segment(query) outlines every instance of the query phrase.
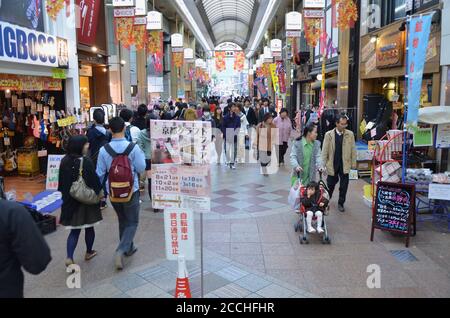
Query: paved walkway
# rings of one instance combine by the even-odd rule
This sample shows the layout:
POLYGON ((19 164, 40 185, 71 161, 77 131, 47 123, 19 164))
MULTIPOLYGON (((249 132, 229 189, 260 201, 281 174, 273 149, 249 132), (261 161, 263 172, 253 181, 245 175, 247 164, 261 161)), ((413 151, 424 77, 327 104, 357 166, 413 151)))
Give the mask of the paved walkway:
MULTIPOLYGON (((370 242, 370 209, 363 203, 362 194, 363 180, 351 181, 348 195, 347 212, 343 214, 337 212, 337 202, 332 201, 330 215, 327 220, 332 241, 332 245, 322 245, 318 237, 313 237, 309 245, 301 245, 293 227, 298 217, 286 206, 290 169, 282 167, 276 175, 261 176, 257 165, 240 165, 237 170, 231 171, 223 166, 213 165, 212 212, 204 216, 205 266, 204 280, 205 297, 446 297, 450 297, 450 236, 446 230, 446 224, 419 223, 417 236, 412 239, 411 248, 405 249, 403 240, 388 233, 376 232, 374 242, 370 242), (368 289, 366 282, 368 277, 367 266, 375 263, 381 267, 381 289, 368 289)), ((141 219, 136 241, 139 251, 127 261, 125 270, 119 273, 114 270, 113 257, 118 238, 116 217, 111 208, 104 211, 104 221, 96 228, 97 234, 95 246, 100 254, 89 262, 80 261, 82 276, 82 289, 70 291, 66 286, 67 275, 64 268, 65 248, 67 231, 60 227, 57 232, 46 237, 52 249, 53 259, 46 272, 36 277, 26 275, 25 297, 171 297, 174 293, 177 264, 165 260, 163 221, 162 215, 151 212, 147 196, 145 196, 141 214, 141 219)), ((187 262, 193 297, 200 297, 200 268, 198 262, 187 262)), ((81 237, 75 260, 82 260, 84 249, 84 241, 81 237)), ((199 221, 196 217, 196 239, 199 239, 199 221)), ((198 241, 196 250, 199 257, 200 245, 198 241)))

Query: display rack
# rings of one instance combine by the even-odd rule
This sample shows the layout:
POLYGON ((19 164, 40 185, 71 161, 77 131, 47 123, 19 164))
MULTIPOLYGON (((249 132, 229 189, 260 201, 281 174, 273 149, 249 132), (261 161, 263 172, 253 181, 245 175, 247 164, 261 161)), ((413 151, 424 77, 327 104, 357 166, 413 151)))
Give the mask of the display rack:
POLYGON ((376 189, 376 183, 379 181, 400 182, 400 177, 398 180, 394 179, 395 171, 388 171, 389 177, 387 178, 383 177, 387 174, 383 172, 388 169, 386 164, 397 164, 400 168, 402 165, 402 158, 403 136, 403 132, 399 131, 393 133, 388 133, 381 138, 377 143, 375 147, 375 150, 372 162, 371 176, 372 186, 371 195, 372 193, 372 207, 374 206, 376 189), (379 179, 377 176, 378 173, 379 179), (391 179, 388 178, 393 177, 391 179))

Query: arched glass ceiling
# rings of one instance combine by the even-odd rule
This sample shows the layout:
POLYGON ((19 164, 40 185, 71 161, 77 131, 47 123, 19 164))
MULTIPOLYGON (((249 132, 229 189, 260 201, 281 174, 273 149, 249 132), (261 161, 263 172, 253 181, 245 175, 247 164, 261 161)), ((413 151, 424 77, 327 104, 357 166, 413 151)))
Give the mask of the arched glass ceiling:
POLYGON ((218 43, 226 41, 234 42, 242 46, 245 44, 249 30, 249 25, 254 7, 255 3, 255 0, 203 0, 202 3, 204 8, 216 40, 218 43))

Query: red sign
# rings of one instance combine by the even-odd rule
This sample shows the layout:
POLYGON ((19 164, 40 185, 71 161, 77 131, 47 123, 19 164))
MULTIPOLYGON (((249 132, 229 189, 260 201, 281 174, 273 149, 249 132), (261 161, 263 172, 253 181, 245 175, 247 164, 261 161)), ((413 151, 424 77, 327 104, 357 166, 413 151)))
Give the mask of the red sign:
POLYGON ((78 27, 77 35, 78 37, 78 42, 87 45, 94 45, 95 43, 97 26, 98 24, 98 17, 100 8, 101 0, 76 0, 76 2, 79 18, 80 24, 78 27))

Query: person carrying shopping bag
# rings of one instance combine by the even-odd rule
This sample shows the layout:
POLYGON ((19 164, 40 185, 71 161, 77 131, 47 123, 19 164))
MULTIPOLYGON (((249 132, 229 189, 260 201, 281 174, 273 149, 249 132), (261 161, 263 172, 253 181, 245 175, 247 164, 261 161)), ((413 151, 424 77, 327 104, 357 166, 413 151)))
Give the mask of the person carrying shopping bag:
POLYGON ((102 196, 102 185, 95 171, 95 167, 91 159, 87 156, 89 144, 86 136, 78 135, 69 138, 67 155, 62 159, 60 167, 58 191, 62 192, 62 199, 63 203, 61 209, 60 224, 64 225, 70 232, 67 241, 67 257, 65 262, 66 266, 74 264, 74 252, 76 248, 81 230, 85 229, 85 235, 86 249, 85 260, 88 261, 98 254, 93 248, 95 237, 94 227, 102 220, 102 215, 100 209, 100 200, 102 196), (81 182, 82 191, 77 193, 73 193, 77 182, 81 182), (90 202, 88 196, 91 196, 93 200, 90 202))
POLYGON ((271 163, 272 150, 278 142, 277 128, 273 122, 273 118, 271 113, 265 114, 261 123, 257 125, 256 129, 257 133, 257 143, 252 147, 256 148, 257 158, 260 161, 262 173, 264 176, 268 176, 267 166, 271 163))
POLYGON ((318 134, 317 130, 317 126, 313 124, 309 124, 304 128, 303 135, 295 140, 292 146, 290 157, 291 164, 293 168, 293 174, 291 180, 291 185, 293 185, 298 177, 302 185, 306 185, 313 181, 317 181, 317 171, 322 169, 322 163, 320 143, 317 139, 318 134))

